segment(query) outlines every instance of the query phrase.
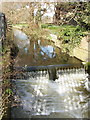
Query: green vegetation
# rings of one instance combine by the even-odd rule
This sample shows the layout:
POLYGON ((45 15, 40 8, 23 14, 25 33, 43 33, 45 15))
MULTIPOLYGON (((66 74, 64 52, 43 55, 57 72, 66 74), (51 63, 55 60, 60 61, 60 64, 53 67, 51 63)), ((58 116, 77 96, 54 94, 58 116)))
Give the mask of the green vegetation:
MULTIPOLYGON (((16 4, 12 2, 12 4, 10 3, 6 3, 5 7, 4 5, 1 7, 4 7, 3 10, 7 17, 11 20, 13 24, 11 25, 14 27, 21 28, 21 30, 31 37, 30 45, 34 46, 35 41, 37 43, 39 39, 43 41, 42 42, 45 46, 47 43, 45 42, 48 42, 48 38, 50 41, 51 37, 50 34, 56 35, 60 45, 62 51, 68 53, 68 54, 73 52, 73 49, 79 45, 82 39, 86 34, 87 31, 90 30, 90 2, 77 2, 79 3, 74 2, 70 3, 71 2, 66 2, 66 4, 61 2, 60 3, 58 2, 54 7, 56 8, 54 12, 55 12, 55 16, 54 17, 55 19, 52 24, 43 24, 43 22, 45 23, 46 21, 41 21, 42 19, 42 17, 50 7, 49 3, 46 4, 49 5, 46 9, 41 9, 41 3, 35 3, 31 2, 31 3, 27 5, 31 6, 27 9, 26 8, 26 4, 28 3, 24 3, 20 6, 22 6, 19 12, 16 8, 17 5, 18 7, 18 3, 16 3, 16 4), (76 22, 77 26, 72 26, 73 22, 70 23, 70 19, 71 20, 73 20, 76 22), (34 12, 36 8, 37 9, 37 13, 35 17, 34 15, 34 12), (24 6, 23 8, 23 4, 25 4, 24 6), (62 12, 62 17, 61 15, 62 12), (70 26, 69 23, 71 24, 70 26), (40 26, 41 24, 41 28, 40 26)), ((0 52, 3 56, 2 55, 3 62, 0 61, 0 65, 2 65, 3 69, 2 71, 3 75, 3 85, 2 83, 3 89, 3 93, 5 97, 5 99, 7 99, 6 96, 14 95, 11 89, 11 85, 10 80, 15 73, 14 74, 13 67, 14 63, 16 54, 18 50, 16 50, 16 48, 13 44, 11 36, 10 37, 8 40, 7 37, 4 41, 4 43, 3 50, 0 46, 0 52)), ((85 67, 88 72, 90 71, 90 62, 86 63, 85 67)), ((64 64, 66 60, 67 62, 68 56, 69 55, 65 56, 63 53, 63 55, 59 57, 63 57, 64 64)), ((11 31, 10 30, 9 34, 12 35, 11 31)), ((34 53, 32 49, 29 51, 32 51, 32 54, 34 53)), ((54 64, 53 61, 52 64, 54 64)), ((32 56, 33 59, 33 55, 32 56)))
POLYGON ((55 13, 56 21, 57 24, 67 24, 65 23, 69 24, 68 23, 74 24, 75 21, 75 24, 80 26, 87 30, 90 30, 90 2, 65 2, 67 3, 63 2, 61 2, 57 4, 56 7, 55 13), (60 11, 64 14, 61 15, 59 11, 60 11), (71 22, 69 21, 74 20, 71 22))
POLYGON ((65 25, 59 25, 61 26, 48 24, 43 24, 40 26, 44 29, 49 29, 52 34, 57 35, 58 38, 61 42, 63 51, 67 52, 71 52, 73 49, 73 48, 77 47, 80 43, 83 36, 84 37, 86 35, 85 32, 86 30, 85 29, 80 27, 80 26, 65 25))
POLYGON ((26 23, 20 23, 18 24, 13 24, 13 26, 17 26, 21 27, 24 26, 22 27, 26 26, 27 28, 28 24, 26 23))
POLYGON ((86 68, 87 71, 90 66, 90 62, 87 62, 84 64, 86 68))
POLYGON ((8 89, 7 88, 5 92, 7 93, 5 94, 12 95, 13 94, 12 90, 9 88, 8 89))
POLYGON ((90 75, 90 62, 83 62, 83 64, 87 73, 90 75))
POLYGON ((47 24, 41 24, 41 27, 33 29, 30 27, 29 28, 25 28, 23 29, 25 33, 29 36, 29 35, 34 37, 32 38, 36 41, 38 39, 42 39, 40 38, 44 39, 48 39, 50 40, 53 38, 49 35, 52 34, 57 36, 57 40, 61 42, 59 42, 61 48, 63 52, 65 52, 69 54, 72 54, 74 48, 79 46, 80 43, 83 37, 87 35, 88 31, 82 27, 81 27, 78 25, 76 26, 64 24, 65 25, 61 25, 47 24))

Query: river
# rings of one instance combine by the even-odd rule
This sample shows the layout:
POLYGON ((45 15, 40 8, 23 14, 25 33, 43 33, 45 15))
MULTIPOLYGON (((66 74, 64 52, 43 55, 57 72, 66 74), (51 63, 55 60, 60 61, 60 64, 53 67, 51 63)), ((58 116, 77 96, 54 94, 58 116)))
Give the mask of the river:
POLYGON ((18 118, 32 118, 34 117, 39 118, 37 117, 44 118, 42 117, 49 118, 88 118, 88 112, 89 108, 88 103, 90 99, 90 95, 88 91, 86 89, 84 83, 87 74, 85 74, 85 70, 82 68, 78 69, 77 69, 57 70, 57 75, 60 77, 55 81, 49 80, 49 76, 47 71, 28 72, 27 73, 30 77, 26 80, 27 79, 22 79, 14 80, 15 84, 16 84, 17 94, 20 98, 21 102, 20 101, 20 106, 16 107, 12 109, 12 116, 18 118))
MULTIPOLYGON (((55 81, 51 80, 49 80, 49 75, 47 70, 42 70, 27 72, 24 73, 28 76, 27 79, 14 79, 12 80, 14 83, 16 87, 16 96, 18 96, 19 96, 20 102, 20 104, 11 108, 11 114, 12 118, 39 118, 37 119, 42 118, 88 118, 90 113, 89 109, 90 95, 88 91, 86 90, 85 86, 85 82, 87 79, 88 74, 86 73, 85 72, 84 68, 80 67, 82 68, 62 69, 56 69, 57 78, 55 81)), ((14 65, 21 66, 27 66, 34 65, 40 65, 40 63, 41 63, 45 65, 47 64, 52 64, 51 62, 53 58, 54 60, 54 64, 55 64, 60 63, 62 62, 58 59, 54 59, 56 55, 58 55, 57 54, 52 46, 47 47, 45 46, 39 46, 43 53, 41 53, 42 55, 43 56, 42 59, 44 62, 39 62, 39 64, 37 62, 33 61, 33 64, 30 61, 30 50, 28 53, 29 45, 30 45, 29 40, 26 45, 27 46, 20 46, 20 50, 22 49, 23 52, 19 51, 19 55, 17 58, 17 63, 14 65), (49 61, 45 64, 44 64, 45 62, 46 61, 49 61), (48 51, 48 55, 47 52, 47 50, 48 51), (47 53, 44 55, 43 54, 47 53), (21 60, 20 58, 21 56, 21 60)), ((72 63, 76 62, 80 63, 76 58, 72 63)), ((39 51, 37 56, 39 56, 40 51, 39 51)), ((27 37, 24 39, 28 39, 27 37)), ((17 97, 16 97, 16 101, 17 101, 17 97)))

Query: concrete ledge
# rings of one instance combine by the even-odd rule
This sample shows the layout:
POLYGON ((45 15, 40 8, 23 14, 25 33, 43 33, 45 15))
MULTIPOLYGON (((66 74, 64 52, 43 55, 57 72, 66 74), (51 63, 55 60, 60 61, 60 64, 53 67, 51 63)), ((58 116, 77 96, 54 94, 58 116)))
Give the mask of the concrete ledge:
POLYGON ((74 64, 76 65, 70 64, 60 64, 58 65, 54 65, 40 66, 34 66, 20 67, 16 67, 13 69, 18 70, 29 72, 32 71, 44 70, 53 69, 55 68, 56 69, 61 69, 74 68, 79 68, 84 66, 81 64, 74 64))

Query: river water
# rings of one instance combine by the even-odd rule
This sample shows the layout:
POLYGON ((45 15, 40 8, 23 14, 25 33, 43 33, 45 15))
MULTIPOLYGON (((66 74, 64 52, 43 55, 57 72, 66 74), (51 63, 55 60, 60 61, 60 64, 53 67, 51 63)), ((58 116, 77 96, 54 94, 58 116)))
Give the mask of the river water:
POLYGON ((40 40, 39 38, 34 40, 31 36, 27 36, 24 32, 15 29, 14 32, 14 41, 17 46, 18 46, 19 50, 19 52, 15 62, 15 66, 36 66, 49 65, 64 64, 79 64, 80 66, 81 62, 81 61, 77 59, 62 52, 60 48, 58 48, 54 45, 52 41, 50 41, 47 39, 41 38, 40 40))
MULTIPOLYGON (((89 105, 90 97, 89 93, 86 89, 85 84, 85 82, 87 79, 88 74, 86 73, 85 72, 84 68, 60 69, 58 68, 56 71, 57 76, 58 76, 56 80, 55 81, 51 80, 49 80, 49 75, 47 70, 26 72, 25 74, 28 76, 26 80, 21 78, 12 80, 14 83, 16 87, 16 96, 15 100, 20 102, 18 106, 13 106, 11 109, 11 114, 12 118, 61 118, 88 118, 90 113, 89 109, 89 105), (17 99, 17 96, 19 96, 19 99, 17 99)), ((15 40, 17 40, 18 46, 20 50, 18 55, 16 59, 16 66, 27 66, 34 65, 32 66, 39 65, 50 65, 64 63, 71 63, 76 63, 80 64, 80 61, 76 59, 72 58, 67 59, 67 62, 65 61, 65 55, 60 52, 56 53, 58 52, 55 52, 60 50, 56 50, 53 46, 49 45, 40 44, 41 41, 39 39, 37 43, 33 42, 34 54, 33 61, 32 61, 30 50, 31 45, 28 37, 24 34, 24 35, 23 39, 18 37, 18 35, 23 35, 22 32, 17 31, 15 35, 15 40), (58 56, 59 53, 60 58, 55 56, 58 56), (39 47, 39 50, 35 49, 39 47), (25 39, 27 42, 24 43, 25 39), (61 59, 62 56, 64 59, 61 59), (23 40, 23 42, 21 41, 19 40, 23 40), (34 59, 37 58, 39 59, 34 59)))
POLYGON ((47 71, 28 72, 26 73, 30 76, 29 77, 26 81, 26 79, 22 79, 14 80, 15 84, 16 84, 17 94, 20 98, 21 102, 20 101, 20 106, 12 108, 12 117, 15 118, 56 118, 88 118, 89 110, 89 106, 90 95, 88 91, 86 90, 84 82, 86 77, 87 77, 87 74, 85 74, 85 70, 82 68, 79 69, 71 69, 63 70, 58 69, 57 72, 58 78, 56 81, 50 80, 49 81, 49 76, 47 71))

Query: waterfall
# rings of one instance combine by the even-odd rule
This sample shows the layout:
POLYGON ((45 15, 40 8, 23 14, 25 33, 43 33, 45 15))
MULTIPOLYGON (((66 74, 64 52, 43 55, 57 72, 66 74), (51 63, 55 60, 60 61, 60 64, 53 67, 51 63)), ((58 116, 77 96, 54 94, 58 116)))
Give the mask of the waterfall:
MULTIPOLYGON (((86 74, 84 68, 80 68, 78 69, 74 68, 70 69, 58 69, 60 68, 56 69, 56 74, 58 77, 55 81, 51 80, 49 80, 49 75, 48 70, 44 69, 45 70, 41 70, 35 71, 27 72, 28 77, 29 76, 27 80, 20 79, 15 81, 16 83, 17 88, 19 96, 21 97, 21 101, 23 109, 24 112, 28 114, 29 117, 34 116, 40 117, 40 116, 44 115, 52 118, 54 115, 58 118, 86 118, 89 116, 85 113, 88 113, 88 107, 87 100, 88 102, 89 93, 87 96, 86 92, 87 92, 85 88, 84 87, 84 81, 88 74, 86 74)), ((17 115, 16 111, 19 111, 16 109, 15 113, 14 113, 17 117, 17 115)))

